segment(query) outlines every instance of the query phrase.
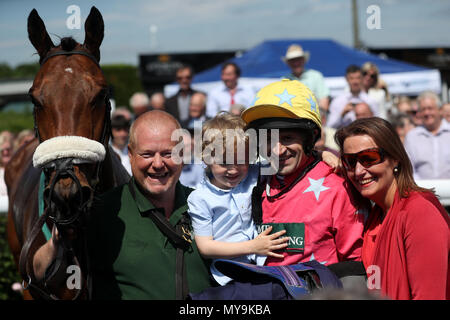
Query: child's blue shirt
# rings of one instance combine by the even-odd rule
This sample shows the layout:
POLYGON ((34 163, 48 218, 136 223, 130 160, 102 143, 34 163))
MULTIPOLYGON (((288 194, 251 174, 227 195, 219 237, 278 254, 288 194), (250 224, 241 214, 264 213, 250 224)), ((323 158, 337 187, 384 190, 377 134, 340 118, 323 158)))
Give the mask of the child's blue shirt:
MULTIPOLYGON (((211 183, 209 178, 206 174, 203 180, 197 187, 188 197, 189 213, 191 215, 194 234, 200 236, 213 236, 213 240, 228 242, 241 242, 251 240, 257 236, 257 232, 252 219, 251 198, 252 191, 257 182, 259 165, 250 165, 248 173, 246 177, 240 184, 233 188, 228 190, 222 189, 215 186, 211 183)), ((249 263, 255 263, 262 266, 267 256, 249 255, 233 258, 233 260, 249 263)), ((222 274, 213 267, 211 271, 216 281, 222 285, 226 284, 230 279, 222 274)))

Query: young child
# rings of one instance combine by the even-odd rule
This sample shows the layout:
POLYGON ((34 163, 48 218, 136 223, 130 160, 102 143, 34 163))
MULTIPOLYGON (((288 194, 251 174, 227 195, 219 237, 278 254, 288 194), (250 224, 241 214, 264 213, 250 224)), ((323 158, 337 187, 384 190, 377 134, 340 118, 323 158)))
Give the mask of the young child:
MULTIPOLYGON (((248 154, 248 138, 244 133, 245 122, 238 116, 227 113, 221 113, 204 124, 202 130, 203 141, 202 146, 202 152, 203 160, 207 166, 203 180, 191 194, 188 198, 189 212, 191 216, 197 248, 204 257, 213 259, 222 258, 263 265, 267 256, 283 258, 283 255, 273 252, 287 247, 288 238, 279 238, 284 234, 285 230, 270 234, 272 227, 266 229, 258 235, 251 214, 251 198, 252 190, 257 181, 259 168, 255 165, 249 165, 248 154), (245 159, 241 159, 238 155, 242 155, 245 149, 245 159)), ((211 271, 214 278, 221 286, 232 280, 222 274, 212 266, 211 271)))

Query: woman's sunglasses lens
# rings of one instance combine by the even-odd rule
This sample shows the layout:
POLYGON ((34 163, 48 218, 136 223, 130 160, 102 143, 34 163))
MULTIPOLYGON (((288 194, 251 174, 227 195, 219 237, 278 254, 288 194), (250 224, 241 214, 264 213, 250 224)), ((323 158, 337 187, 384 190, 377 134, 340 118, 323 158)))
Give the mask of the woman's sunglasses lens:
POLYGON ((376 164, 381 162, 381 156, 378 151, 367 151, 358 155, 358 161, 365 167, 369 167, 376 164))
POLYGON ((355 167, 356 166, 357 158, 356 156, 352 155, 344 155, 342 161, 344 165, 347 169, 351 169, 355 167))
POLYGON ((379 151, 375 150, 371 151, 363 151, 359 153, 355 154, 347 155, 344 154, 342 159, 343 161, 344 166, 348 169, 353 169, 356 167, 356 163, 358 162, 363 166, 367 168, 371 166, 379 163, 382 161, 382 157, 379 151))

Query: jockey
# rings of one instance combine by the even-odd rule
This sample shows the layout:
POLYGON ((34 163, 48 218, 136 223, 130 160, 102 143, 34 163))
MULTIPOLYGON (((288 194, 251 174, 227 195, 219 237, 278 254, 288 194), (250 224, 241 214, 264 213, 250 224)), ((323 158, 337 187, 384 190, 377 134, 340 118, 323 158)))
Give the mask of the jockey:
POLYGON ((267 143, 268 155, 259 154, 269 160, 275 174, 267 176, 261 175, 257 185, 253 190, 252 203, 253 218, 261 231, 269 226, 273 226, 273 232, 286 229, 290 244, 283 252, 283 258, 267 257, 266 265, 273 266, 294 264, 315 260, 325 265, 351 260, 361 261, 362 235, 365 209, 358 208, 344 179, 334 173, 328 165, 321 160, 313 146, 320 136, 322 127, 318 104, 311 90, 297 80, 282 79, 263 88, 258 92, 252 106, 243 112, 242 117, 250 129, 256 129, 261 144, 267 143), (266 133, 269 141, 262 141, 266 133), (274 138, 277 132, 279 139, 274 138))

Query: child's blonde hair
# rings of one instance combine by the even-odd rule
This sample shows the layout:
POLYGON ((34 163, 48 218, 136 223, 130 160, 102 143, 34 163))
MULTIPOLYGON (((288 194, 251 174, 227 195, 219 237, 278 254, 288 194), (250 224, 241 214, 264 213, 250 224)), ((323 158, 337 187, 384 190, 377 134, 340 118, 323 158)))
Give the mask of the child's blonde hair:
POLYGON ((224 155, 231 154, 229 149, 233 149, 233 161, 237 152, 238 154, 238 163, 241 161, 242 149, 244 158, 248 144, 248 137, 244 131, 246 124, 243 119, 239 116, 228 113, 230 112, 223 111, 203 124, 202 131, 202 160, 208 165, 215 163, 225 163, 220 160, 229 160, 229 156, 224 159, 224 155))

